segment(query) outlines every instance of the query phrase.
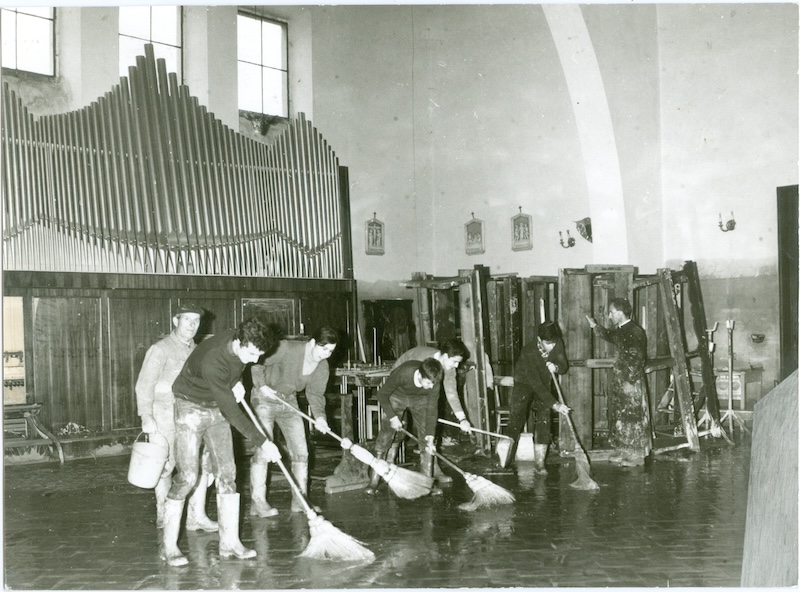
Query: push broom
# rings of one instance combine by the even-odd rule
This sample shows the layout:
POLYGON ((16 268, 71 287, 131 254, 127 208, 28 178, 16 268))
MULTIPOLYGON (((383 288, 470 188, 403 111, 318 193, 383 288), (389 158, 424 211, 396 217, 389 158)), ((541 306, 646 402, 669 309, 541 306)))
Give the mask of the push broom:
MULTIPOLYGON (((343 448, 350 451, 354 458, 374 469, 387 483, 393 493, 402 499, 416 499, 430 493, 434 483, 433 479, 419 472, 412 471, 398 466, 376 457, 366 449, 330 431, 330 435, 340 442, 343 448)), ((315 420, 307 414, 292 406, 281 398, 273 396, 271 398, 306 419, 313 425, 315 420)))
MULTIPOLYGON (((514 503, 515 499, 514 495, 510 492, 502 487, 480 476, 464 471, 453 462, 438 452, 434 452, 434 456, 441 460, 461 474, 464 478, 467 484, 474 493, 474 497, 471 501, 459 505, 459 509, 467 511, 473 511, 479 508, 482 508, 514 503)), ((419 439, 402 427, 401 432, 415 441, 421 446, 425 446, 419 439)))
MULTIPOLYGON (((588 457, 579 442, 571 417, 567 414, 567 425, 574 444, 574 449, 572 453, 575 458, 576 463, 577 479, 569 485, 574 489, 587 490, 595 490, 599 489, 599 485, 591 478, 588 457)), ((559 402, 563 405, 565 405, 562 391, 558 380, 553 372, 550 372, 558 394, 559 402)))
MULTIPOLYGON (((280 458, 276 462, 286 478, 293 492, 301 502, 308 518, 310 534, 310 539, 306 548, 298 557, 314 559, 352 561, 371 561, 375 559, 374 553, 368 549, 359 541, 343 532, 314 511, 311 505, 292 475, 280 458)), ((267 434, 260 421, 255 415, 247 402, 243 400, 241 404, 261 434, 268 438, 267 434)))

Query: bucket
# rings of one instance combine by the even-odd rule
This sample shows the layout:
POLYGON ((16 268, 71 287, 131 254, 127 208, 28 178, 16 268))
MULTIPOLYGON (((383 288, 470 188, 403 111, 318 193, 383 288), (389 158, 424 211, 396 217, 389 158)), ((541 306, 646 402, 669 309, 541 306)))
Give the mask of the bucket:
POLYGON ((155 487, 158 482, 168 457, 168 444, 165 438, 158 434, 146 434, 141 432, 132 446, 131 456, 128 473, 128 482, 141 488, 150 489, 155 487), (138 439, 144 434, 146 439, 138 439))
POLYGON ((534 442, 532 433, 521 433, 518 442, 516 455, 515 459, 518 461, 534 461, 534 442))

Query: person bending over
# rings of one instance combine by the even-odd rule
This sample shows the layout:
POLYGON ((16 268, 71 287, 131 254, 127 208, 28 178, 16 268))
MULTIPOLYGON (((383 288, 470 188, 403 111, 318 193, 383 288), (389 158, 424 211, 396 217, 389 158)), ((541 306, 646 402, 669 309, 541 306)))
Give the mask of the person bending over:
MULTIPOLYGON (((327 326, 321 326, 308 341, 292 341, 282 340, 276 352, 251 369, 253 388, 251 400, 257 413, 272 440, 276 422, 283 434, 291 461, 291 471, 304 496, 308 489, 308 462, 309 454, 304 422, 303 418, 276 399, 281 399, 299 411, 297 393, 304 390, 315 421, 315 428, 324 434, 330 432, 325 410, 325 394, 330 374, 328 359, 335 350, 338 340, 337 330, 327 326)), ((266 501, 268 468, 269 461, 261 451, 257 450, 251 458, 250 480, 252 500, 250 514, 259 517, 275 516, 279 512, 266 501)), ((294 494, 291 506, 291 512, 303 512, 305 507, 294 494)))
POLYGON ((209 448, 217 473, 217 500, 219 531, 219 553, 221 557, 253 558, 257 552, 242 546, 238 533, 240 500, 235 481, 236 475, 231 428, 231 424, 257 447, 261 447, 266 458, 273 462, 281 458, 277 447, 261 433, 239 406, 245 395, 245 388, 241 382, 241 376, 247 364, 256 362, 264 353, 272 353, 278 345, 280 334, 276 329, 258 317, 252 317, 240 323, 237 329, 208 338, 196 347, 187 360, 173 386, 175 398, 176 452, 177 473, 167 497, 160 553, 162 559, 172 566, 186 565, 188 561, 182 554, 177 545, 185 499, 197 482, 200 462, 199 454, 201 441, 209 448))
MULTIPOLYGON (((385 459, 390 463, 394 462, 399 443, 395 442, 395 433, 405 427, 402 418, 406 410, 410 413, 421 445, 420 456, 421 472, 433 478, 433 465, 434 439, 438 410, 438 394, 443 374, 442 364, 432 357, 422 361, 410 360, 393 369, 385 383, 380 387, 377 396, 382 412, 381 426, 375 443, 375 457, 385 459)), ((368 495, 375 495, 380 481, 380 475, 373 471, 371 479, 365 491, 368 495)), ((442 490, 434 490, 433 493, 440 494, 442 490)))

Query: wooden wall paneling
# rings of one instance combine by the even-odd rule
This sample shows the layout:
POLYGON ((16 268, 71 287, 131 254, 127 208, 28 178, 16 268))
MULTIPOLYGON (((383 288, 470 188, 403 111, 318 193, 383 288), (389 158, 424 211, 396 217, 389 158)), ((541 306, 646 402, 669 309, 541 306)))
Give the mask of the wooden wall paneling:
POLYGON ((109 359, 111 368, 111 382, 108 394, 111 429, 125 429, 139 424, 136 402, 135 385, 147 351, 151 346, 172 331, 172 299, 168 293, 130 295, 110 294, 108 300, 109 359))
MULTIPOLYGON (((578 438, 587 450, 593 447, 594 416, 593 407, 593 381, 592 370, 586 366, 586 360, 593 356, 592 334, 585 316, 593 314, 592 301, 592 276, 581 269, 563 269, 559 271, 558 286, 558 309, 561 315, 559 320, 564 337, 564 342, 570 367, 566 375, 560 377, 566 404, 572 408, 572 416, 578 438)), ((562 449, 570 449, 568 443, 560 442, 562 449)))
POLYGON ((82 297, 78 298, 38 297, 33 300, 33 367, 35 386, 34 402, 43 404, 41 416, 44 423, 55 433, 71 421, 97 432, 104 428, 103 417, 104 405, 103 390, 105 385, 104 374, 105 363, 101 346, 101 298, 82 297))

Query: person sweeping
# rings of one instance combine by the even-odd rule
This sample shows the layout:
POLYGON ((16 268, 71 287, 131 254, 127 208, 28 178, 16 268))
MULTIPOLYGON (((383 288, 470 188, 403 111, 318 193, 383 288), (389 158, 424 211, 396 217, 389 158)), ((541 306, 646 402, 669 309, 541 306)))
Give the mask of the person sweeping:
POLYGON ((514 383, 510 399, 510 416, 506 434, 514 440, 510 442, 502 440, 497 445, 510 446, 508 454, 502 454, 508 458, 507 467, 514 462, 516 447, 521 432, 528 419, 529 411, 532 405, 536 413, 534 455, 534 471, 539 474, 546 474, 546 456, 551 439, 551 410, 567 416, 571 409, 552 396, 550 371, 561 374, 567 373, 568 365, 559 328, 554 322, 547 322, 538 326, 532 339, 523 346, 514 368, 514 383))
POLYGON ((241 382, 241 376, 247 364, 256 362, 264 353, 272 353, 278 345, 280 335, 274 328, 258 317, 252 317, 240 323, 237 329, 210 337, 198 345, 187 360, 173 386, 175 398, 175 441, 177 474, 167 495, 159 556, 171 566, 183 566, 189 562, 177 545, 185 501, 198 480, 201 441, 205 444, 211 453, 217 472, 217 499, 220 557, 246 559, 255 557, 257 551, 244 547, 239 538, 239 520, 240 498, 236 490, 236 468, 234 458, 231 425, 262 450, 265 457, 273 462, 280 460, 280 451, 256 426, 239 407, 239 402, 244 400, 245 388, 241 382))
MULTIPOLYGON (((325 392, 330 374, 328 359, 333 353, 338 343, 338 333, 331 327, 323 326, 315 331, 311 339, 307 341, 295 341, 281 340, 277 351, 261 363, 253 366, 251 370, 253 385, 251 401, 257 415, 269 438, 274 441, 274 425, 277 424, 283 434, 291 462, 291 471, 302 493, 308 495, 309 452, 303 418, 292 411, 299 410, 297 393, 304 390, 315 420, 314 427, 323 434, 331 433, 325 411, 325 392)), ((278 515, 278 510, 270 505, 266 498, 269 461, 259 449, 251 457, 250 474, 251 498, 250 515, 264 518, 278 515)), ((291 512, 301 512, 305 509, 297 495, 292 495, 291 512)))
MULTIPOLYGON (((431 452, 434 446, 434 437, 437 420, 438 395, 443 373, 441 363, 432 357, 421 362, 412 360, 404 363, 393 370, 386 381, 378 391, 377 398, 383 412, 380 429, 375 443, 375 457, 394 463, 397 447, 394 443, 396 433, 402 433, 404 428, 402 417, 406 410, 410 412, 420 441, 426 444, 420 451, 421 472, 429 477, 433 477, 433 456, 431 452)), ((375 470, 365 491, 369 495, 376 495, 381 476, 375 470)), ((430 491, 434 494, 441 494, 441 490, 435 487, 430 491)))

